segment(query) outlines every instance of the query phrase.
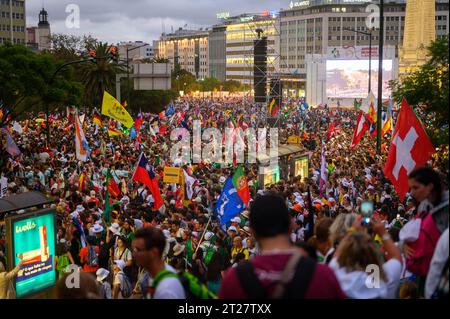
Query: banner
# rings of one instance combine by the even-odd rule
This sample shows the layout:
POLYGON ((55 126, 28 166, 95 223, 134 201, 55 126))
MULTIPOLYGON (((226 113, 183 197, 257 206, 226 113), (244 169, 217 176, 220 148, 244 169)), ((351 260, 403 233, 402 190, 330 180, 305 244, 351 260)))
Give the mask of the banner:
POLYGON ((289 136, 287 142, 289 144, 300 144, 300 137, 298 136, 289 136))
POLYGON ((179 184, 180 182, 180 168, 176 167, 164 167, 164 175, 163 182, 166 183, 175 183, 179 184))
POLYGON ((133 126, 134 122, 131 116, 121 104, 111 95, 105 91, 104 93, 102 107, 102 114, 114 119, 121 123, 128 128, 132 128, 130 127, 133 126))

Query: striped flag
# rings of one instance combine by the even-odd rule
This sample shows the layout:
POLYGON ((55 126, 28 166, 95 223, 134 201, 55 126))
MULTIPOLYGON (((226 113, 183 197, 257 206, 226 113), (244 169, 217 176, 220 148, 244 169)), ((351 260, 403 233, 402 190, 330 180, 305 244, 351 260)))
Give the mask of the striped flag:
POLYGON ((89 148, 87 144, 87 141, 85 137, 81 122, 80 121, 78 114, 76 114, 75 117, 75 142, 76 154, 76 158, 84 162, 88 159, 89 155, 89 148))

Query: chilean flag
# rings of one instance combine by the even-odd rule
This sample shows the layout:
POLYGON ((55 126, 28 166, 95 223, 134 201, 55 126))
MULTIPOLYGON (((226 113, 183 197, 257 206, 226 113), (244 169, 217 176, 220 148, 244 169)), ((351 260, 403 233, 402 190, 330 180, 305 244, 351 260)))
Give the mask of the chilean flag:
POLYGON ((155 201, 153 206, 158 210, 163 204, 163 200, 160 191, 159 187, 158 182, 155 177, 155 174, 152 167, 149 165, 144 153, 141 153, 140 158, 139 156, 138 164, 132 178, 132 180, 141 182, 147 186, 152 194, 155 201))

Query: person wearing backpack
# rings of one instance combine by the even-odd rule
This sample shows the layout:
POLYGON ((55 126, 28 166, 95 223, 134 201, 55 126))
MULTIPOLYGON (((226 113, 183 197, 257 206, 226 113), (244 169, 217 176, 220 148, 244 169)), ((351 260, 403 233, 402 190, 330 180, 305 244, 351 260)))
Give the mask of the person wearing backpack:
POLYGON ((449 191, 442 191, 441 178, 437 172, 431 168, 427 167, 420 167, 409 174, 409 184, 412 196, 419 205, 417 211, 415 218, 421 220, 419 235, 416 241, 403 243, 403 249, 406 259, 406 269, 417 276, 417 282, 419 289, 420 295, 424 296, 426 277, 429 271, 431 261, 438 241, 441 235, 449 225, 449 191))
POLYGON ((153 227, 147 227, 136 230, 135 237, 132 243, 133 253, 137 264, 145 269, 153 279, 152 283, 147 290, 147 297, 154 299, 186 299, 186 295, 182 284, 178 277, 175 273, 168 271, 162 258, 163 253, 166 243, 166 239, 163 233, 160 229, 153 227))
POLYGON ((83 269, 85 272, 93 274, 94 277, 96 272, 99 268, 99 262, 98 257, 99 251, 99 247, 95 245, 96 238, 92 236, 87 236, 86 241, 87 245, 81 249, 79 255, 81 264, 83 265, 83 269))
POLYGON ((345 297, 333 272, 328 266, 317 263, 308 257, 302 256, 290 241, 290 235, 293 224, 284 199, 273 192, 269 192, 256 198, 253 202, 250 209, 250 227, 260 248, 260 255, 254 257, 250 261, 228 269, 224 277, 219 292, 219 299, 261 299, 276 298, 299 299, 341 299, 345 297))
POLYGON ((125 262, 122 260, 114 260, 113 270, 114 274, 113 280, 113 284, 112 299, 128 299, 132 295, 133 287, 131 282, 127 275, 124 272, 125 262))
POLYGON ((109 271, 103 268, 99 268, 96 273, 96 277, 97 283, 99 287, 99 292, 100 298, 105 299, 112 299, 112 294, 111 287, 110 283, 105 279, 107 279, 109 275, 109 271))

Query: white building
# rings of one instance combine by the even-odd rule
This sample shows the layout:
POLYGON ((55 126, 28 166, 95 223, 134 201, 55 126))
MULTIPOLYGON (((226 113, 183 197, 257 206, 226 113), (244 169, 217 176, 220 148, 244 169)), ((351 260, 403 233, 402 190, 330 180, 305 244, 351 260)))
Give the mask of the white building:
POLYGON ((127 49, 128 51, 128 59, 135 61, 145 59, 150 59, 154 57, 154 51, 153 46, 149 44, 142 41, 137 41, 133 42, 121 42, 117 45, 121 61, 127 59, 127 49))

